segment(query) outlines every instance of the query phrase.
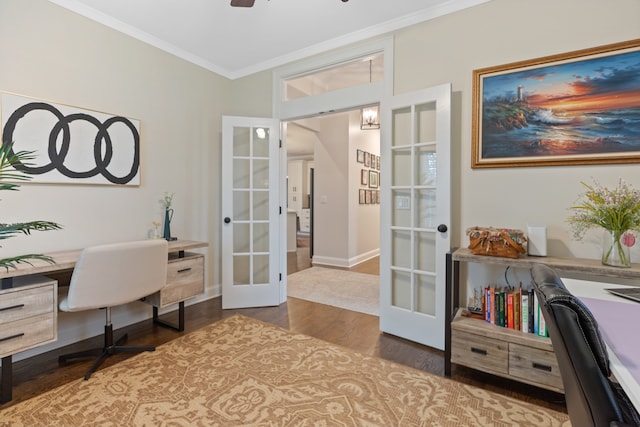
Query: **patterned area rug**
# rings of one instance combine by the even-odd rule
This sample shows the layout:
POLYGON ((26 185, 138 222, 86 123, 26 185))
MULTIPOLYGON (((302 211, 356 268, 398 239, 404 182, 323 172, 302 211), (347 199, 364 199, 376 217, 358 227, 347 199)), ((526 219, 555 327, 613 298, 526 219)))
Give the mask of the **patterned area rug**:
POLYGON ((359 312, 379 316, 379 276, 348 271, 315 266, 289 275, 287 279, 288 296, 359 312))
POLYGON ((570 426, 566 415, 387 361, 367 356, 245 317, 237 315, 220 321, 161 346, 154 352, 140 354, 94 374, 88 382, 81 379, 0 411, 0 425, 19 426, 153 426, 164 425, 187 426, 372 426, 570 426))

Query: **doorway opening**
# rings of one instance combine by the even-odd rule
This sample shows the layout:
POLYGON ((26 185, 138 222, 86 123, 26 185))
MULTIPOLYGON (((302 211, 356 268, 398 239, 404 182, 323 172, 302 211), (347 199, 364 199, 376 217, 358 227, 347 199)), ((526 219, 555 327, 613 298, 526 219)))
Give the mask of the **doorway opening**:
POLYGON ((284 231, 280 239, 287 237, 287 260, 285 268, 289 274, 304 267, 323 266, 343 270, 374 263, 368 272, 379 276, 380 234, 380 171, 378 167, 380 155, 380 129, 370 125, 371 116, 361 114, 364 107, 377 106, 392 93, 392 75, 393 41, 390 37, 317 57, 275 70, 273 77, 273 113, 281 122, 281 133, 284 149, 281 156, 282 204, 287 206, 287 215, 295 218, 284 222, 295 225, 296 233, 284 231), (313 154, 296 152, 298 142, 312 140, 313 154), (298 175, 308 179, 294 188, 291 169, 309 171, 298 175), (375 137, 375 146, 363 145, 363 140, 375 137), (312 196, 309 188, 312 169, 314 186, 312 196), (367 118, 367 130, 361 130, 363 116, 367 118), (306 253, 313 256, 300 258, 295 253, 306 253), (373 221, 367 211, 376 211, 373 221), (304 235, 308 223, 309 240, 304 235), (299 215, 289 213, 297 209, 301 210, 299 215), (290 160, 298 164, 289 168, 290 160), (364 166, 365 152, 369 163, 364 166), (308 241, 309 249, 303 248, 308 241))
MULTIPOLYGON (((380 206, 379 202, 380 146, 379 130, 360 130, 360 109, 346 111, 287 122, 286 131, 287 151, 288 215, 296 215, 297 221, 287 221, 288 227, 295 226, 296 248, 289 248, 287 255, 288 285, 288 294, 295 297, 377 315, 379 303, 380 206)), ((291 242, 293 230, 287 229, 288 238, 291 242)))

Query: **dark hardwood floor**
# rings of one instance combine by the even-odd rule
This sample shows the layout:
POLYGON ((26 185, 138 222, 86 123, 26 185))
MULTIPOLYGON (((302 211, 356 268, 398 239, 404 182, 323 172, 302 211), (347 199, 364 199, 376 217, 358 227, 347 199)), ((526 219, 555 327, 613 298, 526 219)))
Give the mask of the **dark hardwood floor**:
MULTIPOLYGON (((237 314, 255 318, 300 333, 315 337, 365 354, 390 360, 438 375, 443 375, 444 367, 443 352, 380 332, 378 317, 292 298, 280 306, 248 309, 222 310, 220 297, 186 307, 186 323, 184 333, 154 325, 150 319, 115 331, 116 338, 126 331, 129 336, 128 343, 132 345, 159 345, 224 318, 237 314)), ((18 402, 25 400, 73 380, 81 378, 94 360, 80 361, 63 365, 58 364, 58 355, 89 348, 102 346, 102 337, 92 339, 26 359, 14 363, 13 384, 13 400, 0 406, 0 410, 18 402)), ((503 379, 459 366, 454 366, 452 379, 560 411, 566 412, 563 395, 503 379)), ((291 253, 289 257, 289 273, 311 266, 308 255, 291 253)), ((380 270, 376 259, 358 266, 352 270, 375 274, 380 270)), ((101 369, 125 359, 132 355, 115 355, 108 359, 101 369)), ((173 312, 164 317, 173 322, 173 312)))

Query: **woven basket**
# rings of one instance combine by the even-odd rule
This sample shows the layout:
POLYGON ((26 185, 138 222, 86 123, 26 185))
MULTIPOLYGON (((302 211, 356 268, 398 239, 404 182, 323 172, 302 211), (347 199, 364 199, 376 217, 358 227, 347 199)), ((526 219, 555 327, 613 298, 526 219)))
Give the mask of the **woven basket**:
POLYGON ((470 243, 468 247, 474 255, 480 255, 511 258, 517 258, 522 254, 526 253, 523 244, 526 240, 524 233, 520 230, 495 228, 491 227, 487 228, 483 227, 474 227, 467 230, 470 239, 470 243))

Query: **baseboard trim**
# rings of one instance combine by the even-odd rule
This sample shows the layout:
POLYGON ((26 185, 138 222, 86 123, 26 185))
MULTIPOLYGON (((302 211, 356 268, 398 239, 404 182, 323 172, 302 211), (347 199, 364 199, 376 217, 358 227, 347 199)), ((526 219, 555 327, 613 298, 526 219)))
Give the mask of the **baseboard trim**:
POLYGON ((351 268, 361 263, 369 260, 376 257, 380 255, 380 249, 378 248, 376 249, 356 256, 348 259, 342 258, 326 257, 314 255, 312 261, 312 265, 317 266, 325 266, 337 268, 342 268, 346 269, 351 268))

